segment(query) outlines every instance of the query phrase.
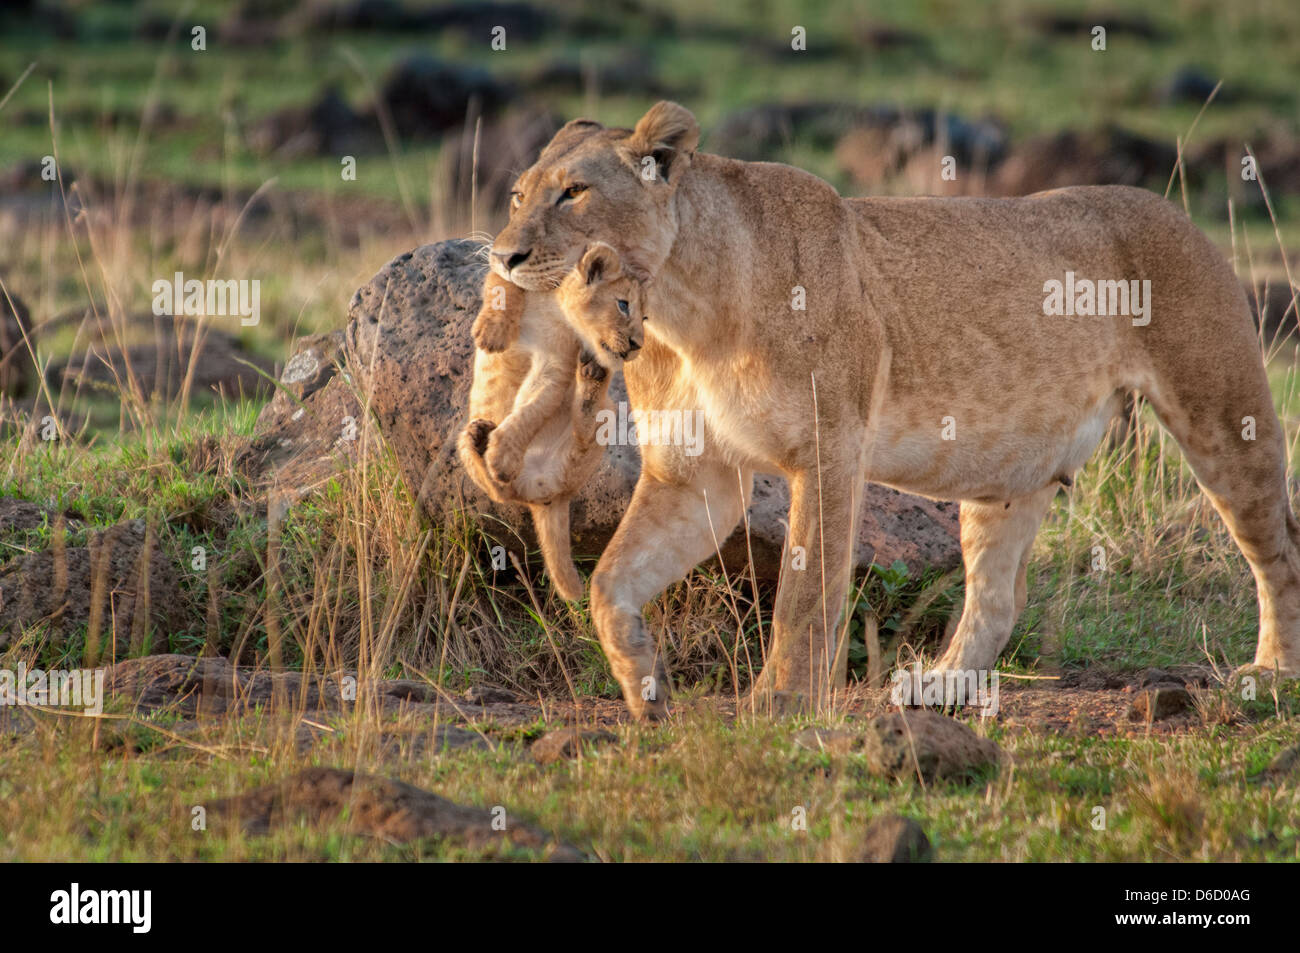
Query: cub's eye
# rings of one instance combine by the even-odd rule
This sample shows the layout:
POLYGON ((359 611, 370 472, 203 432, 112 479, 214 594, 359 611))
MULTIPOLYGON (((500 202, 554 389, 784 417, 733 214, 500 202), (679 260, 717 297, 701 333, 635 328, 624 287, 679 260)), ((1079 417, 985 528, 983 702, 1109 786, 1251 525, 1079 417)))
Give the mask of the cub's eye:
POLYGON ((617 299, 616 304, 621 314, 625 316, 629 316, 629 303, 627 300, 617 299))
POLYGON ((518 191, 511 192, 510 204, 512 209, 516 209, 520 207, 522 200, 522 193, 518 191))
POLYGON ((566 188, 557 201, 557 204, 569 199, 573 199, 587 190, 588 186, 584 184, 573 184, 566 188))

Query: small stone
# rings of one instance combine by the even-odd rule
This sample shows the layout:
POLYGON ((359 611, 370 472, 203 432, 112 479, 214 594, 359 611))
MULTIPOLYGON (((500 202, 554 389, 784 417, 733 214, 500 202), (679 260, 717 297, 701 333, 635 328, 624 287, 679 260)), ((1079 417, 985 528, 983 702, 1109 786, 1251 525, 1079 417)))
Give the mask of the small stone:
POLYGON ((580 730, 573 727, 551 731, 537 739, 531 746, 530 751, 535 761, 540 764, 548 764, 563 760, 577 759, 585 746, 595 746, 616 741, 617 737, 612 733, 601 730, 580 730))
POLYGON ((886 815, 873 820, 865 832, 859 862, 870 863, 918 863, 929 862, 933 855, 932 847, 922 827, 915 820, 899 815, 886 815))
POLYGON ((867 726, 864 749, 869 769, 876 774, 897 779, 920 776, 926 783, 948 779, 969 779, 997 766, 1004 756, 996 742, 980 736, 961 722, 927 709, 915 709, 884 715, 871 720, 867 726))
POLYGON ((1180 685, 1161 684, 1143 690, 1135 697, 1128 710, 1129 720, 1149 722, 1166 718, 1190 708, 1193 700, 1187 689, 1180 685))

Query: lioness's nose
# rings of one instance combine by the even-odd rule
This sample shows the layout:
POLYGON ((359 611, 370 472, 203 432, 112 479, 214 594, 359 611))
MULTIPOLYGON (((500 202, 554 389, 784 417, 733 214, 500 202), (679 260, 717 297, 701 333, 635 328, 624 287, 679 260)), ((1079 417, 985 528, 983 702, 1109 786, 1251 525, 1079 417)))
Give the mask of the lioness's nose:
POLYGON ((642 346, 641 342, 634 339, 630 339, 628 347, 630 352, 634 352, 640 350, 642 346))
POLYGON ((493 251, 492 256, 503 264, 508 272, 527 260, 531 253, 531 249, 520 251, 493 251))

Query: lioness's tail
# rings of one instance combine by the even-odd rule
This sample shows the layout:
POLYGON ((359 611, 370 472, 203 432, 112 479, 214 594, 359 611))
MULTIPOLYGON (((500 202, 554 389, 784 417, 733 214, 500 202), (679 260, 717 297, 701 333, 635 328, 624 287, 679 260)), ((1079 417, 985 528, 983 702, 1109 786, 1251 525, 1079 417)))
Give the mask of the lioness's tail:
POLYGON ((562 498, 549 503, 530 505, 534 526, 542 553, 545 566, 555 588, 564 599, 575 602, 581 600, 584 590, 582 581, 573 562, 571 552, 569 498, 562 498))

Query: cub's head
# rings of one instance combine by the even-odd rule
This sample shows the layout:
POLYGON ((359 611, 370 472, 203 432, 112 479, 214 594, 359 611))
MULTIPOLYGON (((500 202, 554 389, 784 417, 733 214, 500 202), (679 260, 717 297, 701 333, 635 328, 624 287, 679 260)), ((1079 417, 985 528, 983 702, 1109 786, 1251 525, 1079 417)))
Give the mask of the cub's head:
POLYGON ((596 243, 589 248, 561 284, 558 291, 559 304, 570 324, 605 368, 616 369, 622 361, 634 360, 644 343, 643 323, 645 319, 644 282, 626 273, 619 255, 610 245, 596 243))
POLYGON ((493 245, 490 264, 498 275, 527 290, 542 291, 556 289, 592 242, 605 242, 620 251, 626 272, 646 276, 654 274, 666 259, 678 232, 674 194, 692 162, 700 132, 694 116, 679 104, 664 101, 653 106, 631 130, 607 128, 590 120, 575 120, 563 127, 543 150, 536 163, 519 177, 512 192, 510 220, 493 245))

